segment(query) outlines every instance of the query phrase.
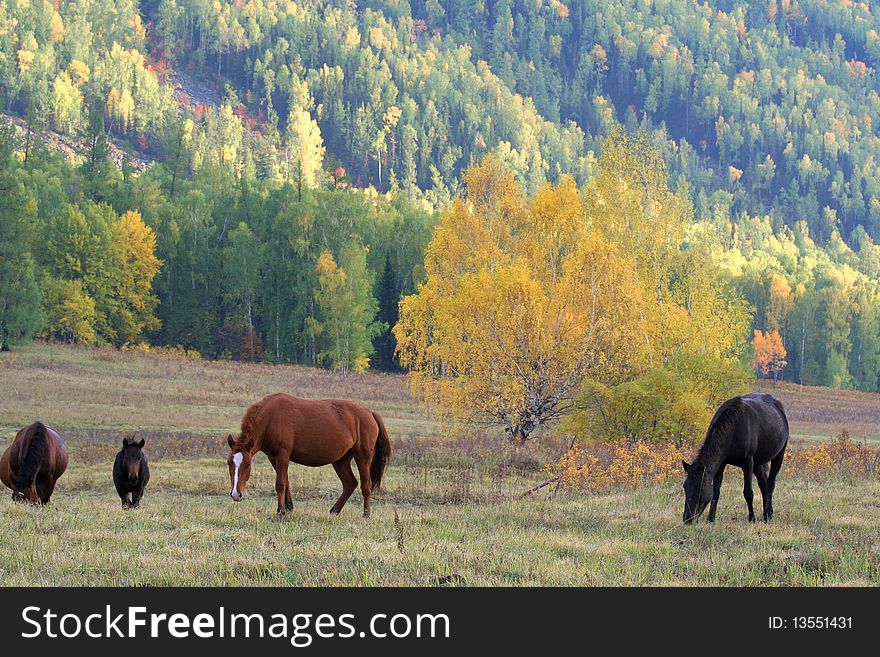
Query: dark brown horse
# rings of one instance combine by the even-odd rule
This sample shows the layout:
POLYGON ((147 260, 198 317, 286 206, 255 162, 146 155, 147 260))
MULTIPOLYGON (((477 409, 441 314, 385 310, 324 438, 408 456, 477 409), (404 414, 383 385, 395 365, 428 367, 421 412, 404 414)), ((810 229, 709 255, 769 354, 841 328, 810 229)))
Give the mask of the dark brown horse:
POLYGON ((782 465, 789 436, 789 426, 783 406, 775 397, 765 393, 753 393, 730 399, 722 404, 716 412, 710 424, 705 441, 693 463, 682 462, 687 476, 684 484, 685 498, 683 522, 692 523, 711 504, 708 520, 714 522, 725 468, 730 465, 742 468, 744 473, 743 493, 748 509, 748 520, 754 523, 752 476, 756 476, 763 499, 763 520, 768 523, 773 517, 773 495, 776 479, 782 465))
POLYGON ((240 501, 251 471, 252 458, 259 450, 265 453, 276 471, 277 513, 283 514, 293 508, 288 476, 288 464, 292 462, 314 467, 332 464, 342 483, 343 492, 330 510, 330 514, 338 514, 358 484, 351 468, 351 461, 355 460, 360 476, 360 485, 364 501, 364 516, 369 518, 371 491, 378 488, 392 452, 391 443, 381 417, 353 401, 332 399, 324 400, 307 400, 280 393, 268 396, 248 408, 243 418, 239 437, 227 436, 230 451, 228 465, 232 488, 230 494, 233 500, 240 501))
POLYGON ((68 462, 67 450, 58 433, 40 422, 36 422, 21 429, 0 459, 0 481, 13 491, 13 501, 28 501, 35 504, 48 504, 56 483, 66 469, 68 462))
POLYGON ((116 455, 113 470, 113 481, 122 503, 122 508, 138 508, 150 478, 150 473, 146 456, 143 451, 145 439, 137 440, 133 435, 123 438, 121 450, 116 455))

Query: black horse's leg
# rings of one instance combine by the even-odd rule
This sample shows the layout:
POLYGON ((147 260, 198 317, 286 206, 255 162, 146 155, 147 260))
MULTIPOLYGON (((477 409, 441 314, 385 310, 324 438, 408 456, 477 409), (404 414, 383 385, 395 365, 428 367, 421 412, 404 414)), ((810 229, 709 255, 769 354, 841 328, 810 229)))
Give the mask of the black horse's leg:
POLYGON ((121 485, 120 481, 117 477, 117 474, 114 470, 114 485, 121 500, 122 508, 127 508, 127 500, 128 494, 121 485))
POLYGON ((144 493, 145 482, 141 481, 134 490, 132 494, 131 508, 138 508, 141 500, 144 493))
POLYGON ((749 522, 755 522, 755 517, 753 507, 753 489, 752 485, 753 469, 753 460, 750 456, 746 461, 743 467, 744 475, 744 482, 743 495, 747 504, 749 514, 748 519, 749 522))
POLYGON ((343 488, 341 495, 330 510, 331 514, 335 515, 339 514, 351 495, 357 487, 358 482, 351 469, 351 463, 352 455, 350 452, 332 464, 342 484, 343 488))
POLYGON ((763 517, 764 523, 768 521, 769 500, 768 475, 768 466, 767 462, 762 464, 756 464, 754 470, 758 485, 762 495, 763 505, 763 517))
POLYGON ((783 464, 785 450, 784 449, 771 461, 768 479, 768 495, 764 512, 765 520, 769 522, 772 518, 773 514, 773 505, 772 500, 777 476, 783 464))
POLYGON ((726 466, 722 463, 717 470, 713 480, 713 494, 708 517, 708 522, 714 522, 716 516, 717 506, 720 496, 721 487, 723 479, 724 470, 726 466))

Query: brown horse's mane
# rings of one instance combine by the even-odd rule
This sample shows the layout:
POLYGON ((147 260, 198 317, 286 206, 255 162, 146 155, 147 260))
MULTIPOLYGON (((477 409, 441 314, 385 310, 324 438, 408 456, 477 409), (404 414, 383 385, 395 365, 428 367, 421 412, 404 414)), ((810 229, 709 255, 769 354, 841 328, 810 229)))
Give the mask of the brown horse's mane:
POLYGON ((241 449, 245 449, 249 440, 252 436, 254 430, 259 417, 260 412, 267 401, 278 395, 273 394, 263 398, 249 406, 244 415, 240 427, 240 433, 236 440, 236 446, 241 449))
POLYGON ((694 464, 705 464, 714 460, 722 450, 724 446, 724 438, 734 426, 742 412, 744 405, 740 396, 725 402, 717 412, 708 429, 706 438, 695 459, 694 464))

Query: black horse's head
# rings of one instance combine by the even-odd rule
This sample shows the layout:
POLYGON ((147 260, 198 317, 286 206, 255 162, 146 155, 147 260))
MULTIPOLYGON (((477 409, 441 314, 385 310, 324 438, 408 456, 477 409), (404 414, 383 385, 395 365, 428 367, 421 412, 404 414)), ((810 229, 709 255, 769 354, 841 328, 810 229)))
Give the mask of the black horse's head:
POLYGON ((685 494, 685 503, 683 515, 683 522, 689 524, 698 518, 712 500, 713 490, 713 478, 708 474, 705 466, 696 462, 691 464, 681 461, 686 474, 686 478, 683 486, 685 494))
POLYGON ((144 439, 137 440, 134 436, 128 436, 123 439, 122 446, 123 457, 122 464, 122 473, 132 483, 136 482, 139 478, 143 454, 142 449, 145 443, 144 439))

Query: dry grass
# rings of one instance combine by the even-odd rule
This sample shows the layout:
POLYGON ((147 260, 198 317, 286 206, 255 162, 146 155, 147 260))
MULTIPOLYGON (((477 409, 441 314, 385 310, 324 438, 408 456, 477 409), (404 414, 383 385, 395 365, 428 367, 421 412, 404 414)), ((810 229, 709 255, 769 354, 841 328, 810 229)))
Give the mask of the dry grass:
POLYGON ((805 442, 826 441, 839 434, 842 429, 847 429, 854 440, 880 444, 880 393, 874 393, 850 390, 839 390, 822 387, 804 386, 788 383, 778 383, 775 387, 771 382, 761 381, 756 388, 770 393, 780 399, 786 409, 794 442, 805 442))
MULTIPOLYGON (((435 425, 409 395, 403 376, 341 375, 310 369, 164 360, 152 355, 36 344, 0 357, 0 449, 5 448, 15 428, 38 417, 62 428, 71 451, 71 464, 47 509, 12 504, 6 492, 0 498, 0 577, 6 585, 433 585, 439 583, 478 585, 880 585, 880 482, 831 478, 819 484, 784 468, 778 485, 773 525, 747 524, 738 470, 726 477, 716 525, 682 526, 680 481, 594 496, 555 491, 553 485, 523 499, 519 494, 543 478, 542 465, 557 460, 569 445, 548 438, 538 446, 518 450, 497 439, 463 435, 440 439, 435 425), (368 522, 360 517, 360 495, 356 492, 338 519, 327 514, 340 489, 333 469, 292 466, 295 510, 280 522, 274 515, 274 472, 260 454, 244 502, 235 505, 229 498, 222 436, 236 428, 246 405, 276 389, 310 397, 356 398, 383 414, 395 444, 395 456, 368 522), (111 483, 111 460, 123 435, 130 430, 146 438, 153 477, 140 510, 123 511, 111 483)), ((869 402, 860 398, 834 415, 819 391, 776 388, 794 417, 808 417, 813 408, 827 409, 814 427, 816 437, 834 437, 856 415, 865 410, 863 429, 874 438, 880 433, 867 419, 869 402)))
POLYGON ((39 418, 47 424, 76 431, 86 429, 141 430, 223 435, 236 430, 246 407, 267 394, 280 391, 308 398, 340 397, 357 400, 383 415, 389 431, 399 436, 428 436, 436 434, 436 426, 411 398, 405 377, 370 373, 343 375, 325 370, 295 366, 272 366, 210 361, 180 361, 137 352, 121 352, 111 348, 87 348, 50 344, 34 344, 0 355, 0 430, 7 432, 39 418))

